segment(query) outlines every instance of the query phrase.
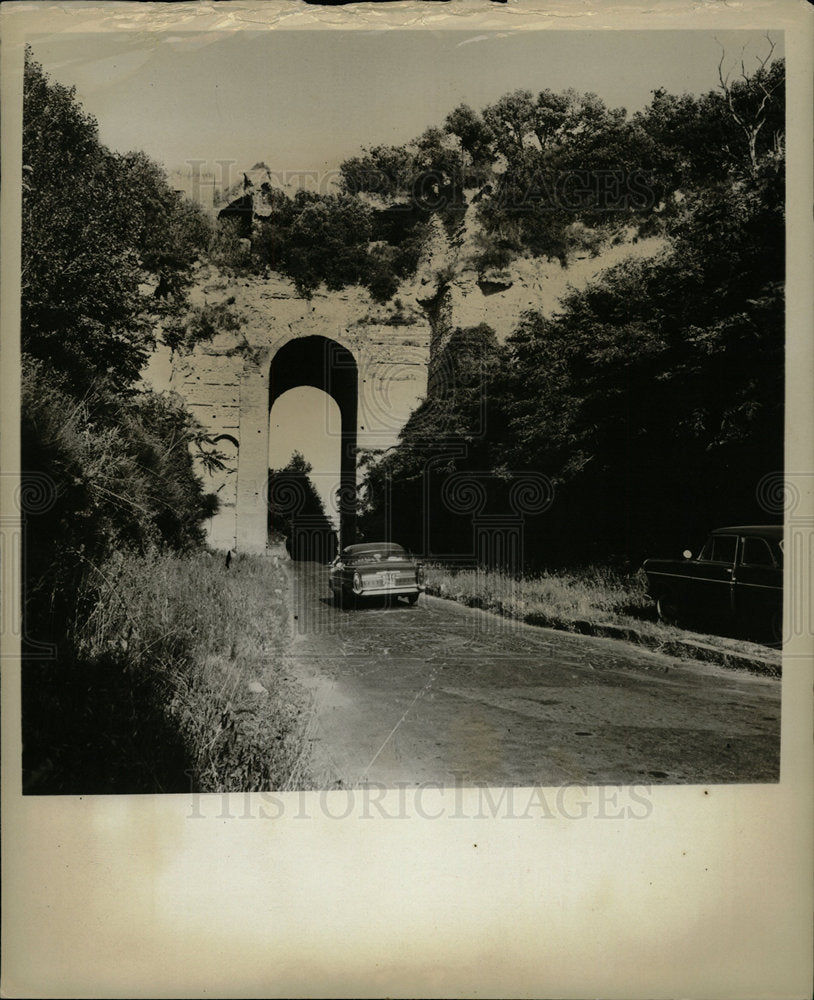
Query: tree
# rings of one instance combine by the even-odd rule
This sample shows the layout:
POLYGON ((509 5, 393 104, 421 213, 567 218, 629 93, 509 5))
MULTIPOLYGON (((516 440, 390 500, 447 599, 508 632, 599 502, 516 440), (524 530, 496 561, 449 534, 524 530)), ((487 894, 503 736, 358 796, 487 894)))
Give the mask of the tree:
POLYGON ((387 198, 397 197, 410 189, 415 172, 414 155, 405 147, 379 145, 368 149, 363 149, 363 156, 347 159, 340 166, 343 191, 347 194, 371 193, 387 198))
POLYGON ((782 163, 767 154, 755 180, 730 179, 685 200, 672 246, 656 259, 623 262, 582 291, 573 293, 550 320, 531 312, 509 340, 510 358, 496 391, 505 402, 506 434, 499 448, 512 468, 533 468, 552 477, 560 498, 549 516, 550 534, 541 548, 556 550, 558 538, 567 538, 571 555, 580 551, 584 558, 623 554, 633 559, 707 530, 711 524, 766 517, 757 506, 756 485, 767 470, 782 468, 784 359, 782 163))
POLYGON ((122 388, 135 384, 154 341, 154 318, 157 310, 183 306, 181 294, 196 257, 209 243, 209 227, 198 209, 182 202, 169 187, 161 170, 141 153, 116 155, 99 142, 96 121, 76 103, 74 91, 52 82, 27 51, 24 80, 23 158, 26 182, 23 193, 22 288, 22 350, 66 374, 77 393, 107 379, 122 388), (144 288, 151 283, 160 298, 174 300, 161 306, 144 288))
POLYGON ((750 169, 753 176, 757 174, 759 155, 758 143, 765 126, 769 126, 771 148, 777 151, 784 129, 780 103, 777 98, 783 94, 785 80, 784 67, 780 61, 770 63, 776 44, 768 35, 769 49, 765 57, 758 58, 758 69, 749 76, 746 70, 744 57, 740 62, 740 78, 734 82, 723 70, 725 55, 723 51, 718 66, 719 85, 731 118, 743 134, 746 144, 750 169))
POLYGON ((661 89, 654 90, 651 104, 633 118, 643 164, 652 174, 659 201, 665 203, 668 224, 676 215, 676 196, 715 184, 725 173, 735 177, 756 176, 761 161, 768 155, 782 154, 784 141, 784 59, 768 64, 771 52, 750 77, 741 60, 741 78, 734 80, 723 69, 724 54, 718 68, 720 81, 718 89, 701 95, 672 95, 661 89))
POLYGON ((566 267, 572 250, 597 246, 651 207, 646 191, 635 192, 630 178, 640 170, 641 156, 637 134, 622 108, 608 109, 598 95, 567 90, 558 94, 546 89, 535 97, 526 90, 505 96, 483 111, 496 147, 506 162, 496 179, 493 192, 479 203, 478 217, 487 234, 496 239, 501 249, 557 259, 566 267))
MULTIPOLYGON (((383 538, 397 525, 399 539, 414 550, 421 551, 427 543, 445 546, 445 550, 471 554, 471 521, 449 507, 443 496, 443 484, 452 473, 474 469, 481 473, 493 464, 490 448, 501 421, 491 390, 503 353, 492 328, 485 323, 474 327, 456 329, 438 356, 434 389, 412 414, 399 435, 399 446, 384 453, 366 452, 359 457, 364 479, 360 488, 359 530, 366 538, 383 538), (430 536, 425 538, 425 526, 429 526, 430 536)), ((497 477, 492 480, 489 498, 494 502, 501 486, 497 477)))
POLYGON ((23 154, 28 180, 23 196, 22 286, 22 347, 25 352, 53 364, 55 369, 69 373, 77 389, 90 384, 97 375, 114 377, 128 385, 134 382, 146 358, 151 334, 144 317, 144 302, 139 289, 139 266, 133 248, 119 237, 128 224, 115 185, 115 160, 98 142, 95 121, 75 103, 73 91, 49 82, 39 66, 28 57, 25 68, 23 154))
POLYGON ((273 188, 266 194, 272 210, 268 218, 254 223, 252 234, 252 259, 257 273, 269 268, 291 277, 299 294, 307 298, 323 283, 329 290, 338 290, 349 285, 361 285, 369 290, 374 301, 387 302, 397 290, 400 280, 415 271, 423 242, 424 232, 420 214, 398 208, 390 212, 376 212, 361 200, 347 192, 339 195, 321 195, 299 190, 293 199, 273 188))
POLYGON ((511 161, 521 157, 527 141, 527 137, 532 131, 535 111, 533 95, 530 91, 521 89, 505 95, 492 105, 487 106, 483 111, 483 119, 492 134, 495 147, 507 160, 511 161))
POLYGON ((176 317, 184 308, 183 288, 197 254, 208 243, 208 229, 199 212, 182 203, 169 187, 161 170, 141 153, 116 155, 99 142, 96 123, 76 102, 73 90, 51 82, 27 51, 24 77, 22 295, 23 382, 21 424, 23 492, 46 478, 54 493, 54 506, 46 512, 28 511, 26 542, 27 626, 31 632, 58 634, 73 603, 82 574, 120 547, 143 551, 153 546, 183 550, 203 543, 202 524, 218 505, 214 497, 206 497, 192 466, 191 451, 205 446, 205 434, 176 399, 139 390, 138 379, 162 319, 176 317))
POLYGON ((336 539, 333 527, 325 512, 324 505, 310 478, 312 467, 300 452, 295 451, 284 468, 276 470, 270 469, 268 475, 268 529, 270 537, 284 537, 289 551, 293 558, 324 562, 335 553, 336 539))
POLYGON ((116 182, 127 202, 128 229, 120 234, 120 238, 132 240, 138 252, 140 265, 156 284, 154 296, 160 299, 174 298, 178 300, 190 282, 192 266, 208 246, 212 236, 211 224, 200 208, 170 188, 163 170, 142 152, 130 152, 116 160, 119 174, 116 182))
POLYGON ((310 295, 323 280, 329 290, 337 290, 348 284, 360 284, 365 273, 371 228, 370 211, 355 199, 344 196, 324 196, 304 206, 294 219, 288 234, 288 244, 281 262, 288 274, 292 276, 300 294, 310 295))
POLYGON ((495 156, 492 146, 494 136, 481 115, 465 104, 461 104, 448 115, 444 123, 444 131, 454 136, 458 139, 462 155, 465 159, 463 166, 464 187, 470 187, 482 184, 488 179, 495 156))

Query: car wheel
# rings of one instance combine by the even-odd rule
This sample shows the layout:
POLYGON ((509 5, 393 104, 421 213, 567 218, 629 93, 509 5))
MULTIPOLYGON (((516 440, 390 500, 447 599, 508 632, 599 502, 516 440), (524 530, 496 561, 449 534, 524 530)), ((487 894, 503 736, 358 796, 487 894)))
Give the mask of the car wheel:
POLYGON ((414 606, 417 602, 421 593, 416 593, 407 595, 406 596, 409 605, 414 606))
POLYGON ((682 615, 680 606, 678 601, 674 594, 669 591, 659 596, 657 600, 657 610, 659 619, 664 623, 673 626, 680 627, 682 620, 682 615))

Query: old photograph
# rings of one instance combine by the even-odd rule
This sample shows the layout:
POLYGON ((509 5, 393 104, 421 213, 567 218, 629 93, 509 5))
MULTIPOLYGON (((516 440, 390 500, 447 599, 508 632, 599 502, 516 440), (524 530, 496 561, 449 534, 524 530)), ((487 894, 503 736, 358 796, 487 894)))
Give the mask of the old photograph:
POLYGON ((112 33, 32 38, 25 54, 22 270, 22 471, 27 510, 23 722, 24 792, 34 794, 281 790, 407 784, 527 785, 770 782, 779 779, 783 553, 785 60, 783 30, 529 34, 248 32, 144 39, 112 33))
POLYGON ((529 3, 11 3, 2 9, 2 395, 0 559, 3 744, 3 996, 82 996, 807 997, 811 983, 812 665, 813 190, 811 73, 814 27, 806 4, 619 7, 604 0, 570 7, 529 3))

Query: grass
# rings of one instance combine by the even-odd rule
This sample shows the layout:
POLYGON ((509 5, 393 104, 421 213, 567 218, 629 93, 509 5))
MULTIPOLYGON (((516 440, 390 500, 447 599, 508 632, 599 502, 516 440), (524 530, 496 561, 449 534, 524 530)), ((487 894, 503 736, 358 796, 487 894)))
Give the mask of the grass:
POLYGON ((576 570, 553 573, 546 572, 516 576, 493 570, 459 569, 431 565, 427 570, 427 582, 432 592, 509 616, 522 619, 534 614, 546 618, 559 627, 567 627, 583 620, 614 624, 629 624, 633 619, 655 621, 655 614, 652 603, 646 595, 646 582, 642 574, 624 575, 607 567, 591 566, 576 570))
POLYGON ((308 707, 305 694, 279 668, 290 639, 287 581, 283 568, 264 556, 238 556, 227 569, 223 557, 200 553, 188 556, 156 554, 145 557, 121 556, 90 573, 73 630, 58 663, 36 664, 24 674, 24 767, 27 791, 69 793, 267 790, 295 787, 306 778, 308 707))
POLYGON ((513 575, 494 570, 465 569, 436 565, 427 565, 427 589, 430 593, 532 624, 583 633, 627 639, 680 656, 690 655, 684 646, 688 639, 696 642, 692 655, 706 657, 712 661, 734 663, 740 655, 763 658, 771 655, 764 645, 733 637, 705 634, 700 638, 707 649, 702 655, 695 639, 685 631, 659 622, 654 604, 647 594, 644 573, 625 574, 604 566, 589 566, 579 569, 523 575, 513 575))

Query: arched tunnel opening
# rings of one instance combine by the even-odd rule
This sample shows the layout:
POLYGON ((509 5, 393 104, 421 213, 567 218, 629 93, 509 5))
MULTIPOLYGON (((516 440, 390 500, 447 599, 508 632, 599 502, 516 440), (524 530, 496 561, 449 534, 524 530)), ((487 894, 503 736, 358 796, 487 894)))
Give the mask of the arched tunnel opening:
MULTIPOLYGON (((290 341, 278 350, 271 363, 269 387, 269 415, 277 401, 290 390, 309 386, 323 391, 335 401, 339 410, 339 426, 326 419, 325 434, 338 437, 339 465, 335 504, 339 522, 339 544, 346 545, 355 541, 356 503, 356 454, 358 391, 358 368, 352 353, 339 343, 323 336, 314 335, 290 341)), ((275 506, 285 517, 289 534, 288 547, 293 557, 327 561, 333 556, 337 543, 334 532, 308 505, 308 495, 294 479, 289 482, 270 483, 269 498, 272 520, 275 506)))

